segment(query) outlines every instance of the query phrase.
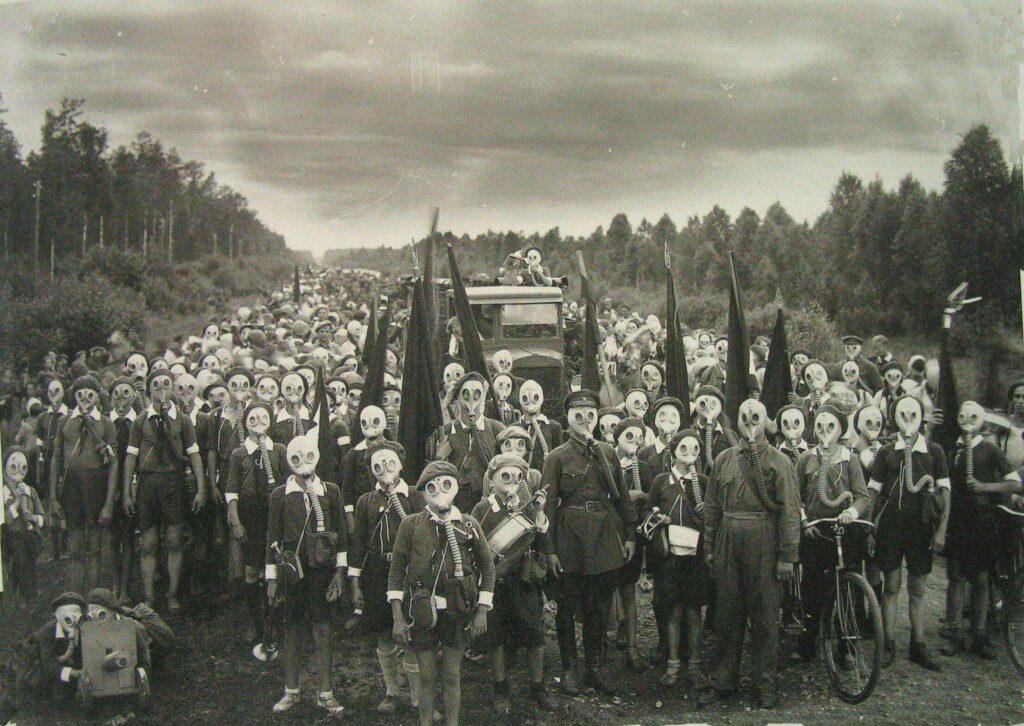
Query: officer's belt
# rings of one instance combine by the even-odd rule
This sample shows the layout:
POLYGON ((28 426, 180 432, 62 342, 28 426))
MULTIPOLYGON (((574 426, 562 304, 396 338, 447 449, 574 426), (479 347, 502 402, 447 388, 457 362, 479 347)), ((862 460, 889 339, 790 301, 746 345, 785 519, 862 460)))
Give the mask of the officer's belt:
POLYGON ((742 520, 762 520, 769 519, 770 516, 768 512, 762 511, 727 511, 722 513, 724 518, 742 520))
POLYGON ((567 508, 571 509, 584 510, 591 514, 602 513, 607 511, 605 503, 599 500, 588 500, 584 502, 575 502, 567 504, 567 508))

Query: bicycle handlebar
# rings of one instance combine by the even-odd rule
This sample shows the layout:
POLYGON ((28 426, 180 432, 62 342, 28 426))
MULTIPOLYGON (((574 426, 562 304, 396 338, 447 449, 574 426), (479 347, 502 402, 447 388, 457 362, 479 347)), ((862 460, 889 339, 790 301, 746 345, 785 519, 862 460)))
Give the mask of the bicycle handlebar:
MULTIPOLYGON (((824 523, 838 523, 838 518, 834 517, 830 518, 822 518, 807 522, 805 526, 809 527, 824 523)), ((874 523, 868 520, 855 519, 843 526, 847 526, 857 524, 863 525, 873 529, 875 528, 874 523)))

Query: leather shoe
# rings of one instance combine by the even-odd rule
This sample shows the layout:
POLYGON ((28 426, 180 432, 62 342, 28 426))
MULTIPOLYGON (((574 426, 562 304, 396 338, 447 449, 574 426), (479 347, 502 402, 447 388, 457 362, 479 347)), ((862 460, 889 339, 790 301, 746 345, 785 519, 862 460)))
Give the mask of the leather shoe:
POLYGON ((772 709, 776 707, 778 703, 778 695, 776 689, 772 686, 763 686, 753 688, 753 699, 757 707, 764 709, 772 709))
POLYGON ((596 692, 608 695, 615 695, 615 690, 605 678, 599 670, 595 669, 588 669, 585 674, 584 679, 584 685, 593 688, 596 692))
POLYGON ((987 637, 983 635, 975 635, 971 645, 971 652, 986 660, 995 660, 997 655, 987 637))
POLYGON ((887 667, 891 666, 895 659, 896 653, 895 641, 891 639, 884 640, 883 651, 883 667, 887 667))
POLYGON ((909 650, 909 660, 931 671, 940 671, 941 667, 937 660, 929 654, 927 647, 924 643, 917 643, 911 642, 909 650))
POLYGON ((699 692, 697 698, 698 707, 709 706, 729 699, 734 695, 734 691, 721 690, 714 688, 708 688, 699 692))

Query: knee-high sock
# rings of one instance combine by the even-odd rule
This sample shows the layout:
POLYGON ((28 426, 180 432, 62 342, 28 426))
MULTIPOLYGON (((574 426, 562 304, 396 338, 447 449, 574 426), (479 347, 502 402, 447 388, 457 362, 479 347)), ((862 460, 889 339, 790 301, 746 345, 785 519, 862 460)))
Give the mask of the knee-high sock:
POLYGON ((245 583, 244 588, 246 608, 248 612, 250 619, 255 629, 258 640, 262 642, 263 630, 263 619, 261 598, 261 592, 262 588, 259 582, 245 583))
POLYGON ((410 702, 413 708, 418 707, 420 689, 419 668, 414 655, 411 651, 406 650, 403 659, 403 667, 409 684, 410 696, 410 702))
POLYGON ((395 645, 389 652, 383 651, 379 648, 377 650, 377 655, 386 687, 386 695, 393 696, 397 695, 399 691, 398 674, 398 649, 395 645))

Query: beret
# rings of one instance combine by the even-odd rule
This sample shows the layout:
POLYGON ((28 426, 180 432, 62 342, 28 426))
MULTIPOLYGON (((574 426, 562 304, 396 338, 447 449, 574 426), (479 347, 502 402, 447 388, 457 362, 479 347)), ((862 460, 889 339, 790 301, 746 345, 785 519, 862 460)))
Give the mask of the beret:
POLYGON ((91 375, 84 375, 77 378, 72 385, 71 392, 72 398, 79 390, 90 389, 99 395, 101 388, 99 382, 91 375))
POLYGON ((486 479, 491 479, 494 473, 499 469, 506 467, 515 467, 525 475, 529 472, 529 466, 523 458, 515 454, 509 453, 501 453, 493 456, 488 465, 485 475, 486 479))
POLYGON ((885 373, 891 370, 898 370, 901 374, 904 372, 902 366, 897 360, 891 360, 882 365, 880 372, 884 374, 885 373))
POLYGON ((251 386, 254 382, 252 372, 243 367, 238 366, 228 369, 224 374, 224 380, 229 382, 232 377, 238 376, 242 376, 246 378, 251 386))
POLYGON ((55 610, 60 607, 66 605, 77 605, 84 609, 87 608, 87 602, 79 593, 67 591, 58 596, 52 600, 50 606, 51 610, 55 610))
POLYGON ((846 434, 848 426, 848 417, 844 414, 834 405, 827 403, 817 408, 814 414, 815 419, 822 414, 830 414, 836 417, 839 422, 840 428, 840 438, 846 434))
POLYGON ((226 388, 226 384, 222 380, 218 380, 206 386, 203 390, 202 395, 203 399, 208 399, 212 391, 217 388, 226 388))
POLYGON ((245 407, 244 412, 243 421, 247 418, 251 411, 260 408, 265 409, 273 422, 274 412, 273 407, 268 403, 257 400, 256 401, 252 401, 245 407))
POLYGON ((401 443, 389 440, 382 437, 368 446, 366 450, 366 461, 368 467, 374 454, 380 451, 387 450, 391 451, 397 454, 400 459, 404 462, 405 456, 405 450, 401 443))
POLYGON ((806 411, 800 406, 796 404, 787 404, 779 409, 775 417, 776 426, 781 430, 781 419, 784 412, 791 410, 795 410, 799 412, 803 415, 806 426, 807 416, 806 411))
POLYGON ((844 335, 842 338, 842 342, 844 345, 851 344, 863 345, 863 339, 858 336, 854 335, 844 335))
POLYGON ((725 406, 725 398, 722 392, 718 387, 710 385, 703 385, 698 388, 694 397, 695 400, 703 396, 713 396, 720 400, 721 406, 725 406))
POLYGON ((637 417, 625 417, 616 424, 614 431, 614 435, 616 439, 629 428, 639 428, 641 431, 646 433, 646 426, 643 421, 643 420, 637 417))
POLYGON ((532 443, 532 437, 526 429, 518 425, 510 425, 503 429, 496 437, 495 442, 497 447, 500 448, 501 443, 506 440, 520 438, 532 443))
POLYGON ((673 406, 682 414, 684 409, 682 403, 678 398, 666 396, 658 399, 654 402, 651 408, 651 416, 655 415, 660 408, 664 406, 673 406))
POLYGON ((441 460, 428 463, 424 468, 417 481, 416 490, 422 490, 429 481, 442 476, 450 476, 458 480, 458 469, 452 464, 446 461, 441 460))
POLYGON ((173 377, 167 368, 163 368, 161 369, 151 370, 147 376, 146 381, 146 387, 149 388, 152 383, 152 381, 159 377, 166 377, 173 380, 173 377))
POLYGON ((5 465, 11 456, 16 453, 22 453, 28 461, 28 453, 22 446, 16 445, 11 446, 5 446, 3 450, 3 464, 5 465))
POLYGON ((790 354, 790 361, 794 360, 796 356, 801 355, 806 356, 809 360, 811 357, 810 352, 803 348, 799 348, 794 350, 790 354))
POLYGON ((458 394, 463 386, 472 381, 478 381, 486 387, 486 382, 483 376, 479 373, 475 371, 468 371, 456 383, 454 387, 455 394, 458 394))
POLYGON ((101 588, 95 588, 89 591, 86 598, 89 604, 99 605, 108 609, 114 610, 121 606, 121 602, 110 589, 101 588))
POLYGON ((600 408, 600 401, 597 393, 587 389, 581 389, 579 390, 570 392, 565 398, 564 403, 564 408, 567 411, 574 407, 587 407, 600 408))
POLYGON ((621 409, 614 407, 603 407, 598 410, 598 419, 605 417, 603 416, 612 415, 617 416, 619 419, 624 418, 625 414, 621 409))
POLYGON ((697 440, 699 446, 703 448, 701 436, 694 428, 688 428, 679 431, 672 435, 670 438, 668 446, 669 451, 674 453, 675 449, 682 440, 686 438, 693 438, 697 440))

